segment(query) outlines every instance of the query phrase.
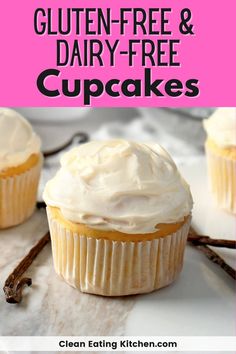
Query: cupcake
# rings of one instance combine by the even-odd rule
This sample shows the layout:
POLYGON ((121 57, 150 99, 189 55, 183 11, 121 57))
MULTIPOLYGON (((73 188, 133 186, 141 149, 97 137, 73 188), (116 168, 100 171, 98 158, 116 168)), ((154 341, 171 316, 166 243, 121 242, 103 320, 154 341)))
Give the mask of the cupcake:
POLYGON ((0 108, 0 229, 9 227, 20 224, 32 214, 35 206, 39 179, 42 162, 42 156, 40 152, 40 139, 33 131, 31 126, 23 117, 13 110, 5 108, 0 108))
POLYGON ((236 108, 218 108, 209 119, 204 120, 203 124, 207 134, 207 138, 205 146, 207 156, 209 177, 211 189, 217 203, 220 207, 232 213, 236 213, 236 108))
POLYGON ((46 203, 52 243, 52 248, 55 270, 68 283, 83 292, 109 296, 118 296, 150 292, 156 289, 166 286, 174 281, 180 272, 182 267, 185 246, 190 224, 192 204, 192 199, 189 187, 179 173, 173 161, 166 151, 157 144, 144 144, 119 140, 112 140, 104 142, 91 142, 75 148, 65 154, 61 159, 61 167, 54 178, 47 183, 44 192, 44 199, 46 203))

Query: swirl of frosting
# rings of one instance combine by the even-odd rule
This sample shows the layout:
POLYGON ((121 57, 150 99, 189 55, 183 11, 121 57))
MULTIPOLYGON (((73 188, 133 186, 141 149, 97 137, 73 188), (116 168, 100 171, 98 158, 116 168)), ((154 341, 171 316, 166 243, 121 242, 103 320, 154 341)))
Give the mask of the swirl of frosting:
POLYGON ((215 142, 218 145, 223 148, 236 147, 236 108, 219 108, 207 119, 202 122, 209 138, 215 142))
POLYGON ((31 155, 35 153, 39 153, 41 144, 40 138, 34 133, 30 124, 19 114, 15 111, 11 109, 5 108, 0 108, 0 171, 4 170, 11 167, 15 167, 25 162, 31 155))
POLYGON ((166 151, 157 144, 144 144, 119 140, 111 140, 103 142, 91 142, 72 149, 61 158, 61 167, 54 178, 47 183, 44 192, 44 199, 47 205, 58 207, 65 218, 73 222, 85 224, 92 228, 104 230, 114 230, 128 234, 151 233, 156 231, 156 225, 160 223, 174 223, 180 221, 192 211, 192 199, 189 187, 180 175, 173 161, 166 151))

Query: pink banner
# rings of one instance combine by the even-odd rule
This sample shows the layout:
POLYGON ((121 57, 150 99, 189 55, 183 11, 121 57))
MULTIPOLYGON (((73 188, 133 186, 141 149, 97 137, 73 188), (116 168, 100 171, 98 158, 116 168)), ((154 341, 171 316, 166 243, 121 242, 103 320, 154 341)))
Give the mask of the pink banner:
POLYGON ((0 21, 0 49, 0 105, 5 106, 79 106, 90 105, 95 107, 106 106, 234 106, 236 102, 235 84, 236 72, 235 20, 236 12, 236 0, 215 1, 183 0, 179 1, 167 0, 163 1, 153 0, 138 1, 132 0, 82 0, 78 1, 72 0, 8 0, 1 2, 0 21))

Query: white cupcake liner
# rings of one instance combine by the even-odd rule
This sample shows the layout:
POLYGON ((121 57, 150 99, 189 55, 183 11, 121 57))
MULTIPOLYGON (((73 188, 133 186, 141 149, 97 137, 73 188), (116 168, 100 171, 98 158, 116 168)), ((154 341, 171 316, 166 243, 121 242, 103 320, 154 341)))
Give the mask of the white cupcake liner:
POLYGON ((190 225, 190 218, 177 232, 162 238, 156 239, 151 241, 133 242, 128 241, 126 242, 92 238, 72 232, 61 225, 52 215, 49 209, 47 209, 52 243, 52 250, 55 270, 67 283, 83 292, 107 296, 119 296, 150 292, 156 289, 166 286, 174 281, 182 269, 185 246, 190 225))
POLYGON ((206 147, 209 177, 210 188, 218 206, 232 213, 236 213, 236 161, 232 159, 214 154, 210 149, 206 147))
POLYGON ((40 158, 40 161, 34 166, 28 170, 20 174, 9 177, 0 177, 0 228, 7 228, 21 223, 29 217, 30 217, 34 210, 37 196, 37 192, 42 162, 42 158, 40 158))

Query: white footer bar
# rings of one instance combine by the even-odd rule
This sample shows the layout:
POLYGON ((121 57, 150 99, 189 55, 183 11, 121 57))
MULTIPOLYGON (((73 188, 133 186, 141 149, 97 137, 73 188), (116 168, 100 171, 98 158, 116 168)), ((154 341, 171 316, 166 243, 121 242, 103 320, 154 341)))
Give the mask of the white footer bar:
POLYGON ((137 351, 146 352, 162 352, 195 351, 236 351, 236 337, 230 336, 191 336, 186 337, 176 336, 153 336, 149 337, 145 336, 134 336, 130 337, 126 336, 116 336, 112 337, 106 336, 82 336, 84 337, 56 336, 0 336, 0 350, 6 353, 9 351, 74 351, 110 352, 114 351, 131 352, 137 351))

